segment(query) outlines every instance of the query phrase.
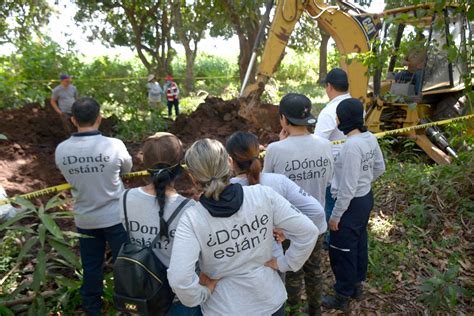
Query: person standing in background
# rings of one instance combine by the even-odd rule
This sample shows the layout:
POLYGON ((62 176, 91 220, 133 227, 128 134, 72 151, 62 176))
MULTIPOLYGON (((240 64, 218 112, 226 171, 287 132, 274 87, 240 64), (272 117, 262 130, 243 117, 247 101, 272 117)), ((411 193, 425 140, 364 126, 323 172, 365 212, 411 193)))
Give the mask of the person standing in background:
POLYGON ((51 104, 55 112, 59 114, 65 131, 69 136, 75 129, 71 121, 71 111, 73 103, 78 99, 78 92, 75 86, 71 85, 71 76, 67 74, 60 74, 60 84, 53 89, 51 99, 51 104))
POLYGON ((368 242, 367 229, 370 213, 374 204, 374 199, 371 188, 371 183, 385 172, 385 165, 382 152, 375 136, 369 132, 364 124, 364 106, 358 99, 351 98, 341 101, 336 110, 338 123, 338 128, 348 137, 335 164, 334 173, 331 192, 336 201, 329 223, 330 231, 330 239, 329 252, 331 267, 336 279, 334 287, 335 295, 323 297, 323 307, 349 312, 349 302, 350 298, 360 300, 363 296, 363 283, 366 279, 368 264, 368 242))
POLYGON ((177 85, 173 80, 173 78, 171 75, 167 75, 165 78, 164 90, 166 95, 167 101, 168 113, 168 117, 171 119, 173 106, 174 106, 176 118, 179 114, 179 95, 180 91, 177 85))
POLYGON ((147 88, 148 90, 148 101, 150 108, 161 110, 161 106, 162 98, 163 91, 155 75, 149 75, 148 78, 147 88))
POLYGON ((103 290, 103 267, 106 248, 106 243, 110 247, 114 261, 122 245, 127 239, 127 234, 122 224, 119 211, 119 200, 124 190, 124 185, 119 175, 130 172, 132 165, 132 159, 123 142, 119 139, 102 136, 99 130, 101 121, 100 106, 93 98, 83 97, 74 102, 72 109, 72 121, 79 131, 57 146, 55 153, 55 161, 56 165, 72 188, 71 192, 74 198, 74 218, 78 233, 88 237, 79 237, 80 254, 83 268, 83 281, 80 291, 84 311, 90 316, 102 315, 101 311, 103 290))
MULTIPOLYGON (((348 91, 349 87, 347 73, 343 70, 339 68, 333 68, 327 75, 324 81, 325 85, 325 89, 330 101, 322 110, 318 116, 318 118, 314 133, 317 136, 333 141, 343 140, 347 137, 338 129, 336 119, 336 109, 340 102, 351 97, 348 91)), ((325 199, 326 203, 325 206, 326 220, 329 221, 335 202, 331 194, 331 189, 329 185, 326 190, 325 199)), ((333 144, 332 151, 334 161, 336 161, 343 144, 333 144)), ((326 235, 324 242, 324 248, 328 250, 329 244, 329 231, 326 235)))

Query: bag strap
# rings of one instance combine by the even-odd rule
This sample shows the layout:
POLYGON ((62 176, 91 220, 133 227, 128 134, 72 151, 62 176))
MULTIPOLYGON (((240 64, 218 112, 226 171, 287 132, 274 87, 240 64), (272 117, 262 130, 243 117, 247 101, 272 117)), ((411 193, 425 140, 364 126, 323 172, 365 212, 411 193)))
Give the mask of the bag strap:
POLYGON ((175 210, 173 213, 166 222, 168 225, 169 227, 173 221, 180 212, 186 205, 190 200, 186 198, 185 198, 175 210))
MULTIPOLYGON (((190 200, 190 199, 185 198, 179 205, 172 214, 166 222, 169 228, 170 225, 176 217, 180 212, 186 205, 190 200)), ((150 246, 151 247, 157 243, 160 239, 160 234, 158 234, 151 243, 150 246)))
POLYGON ((127 212, 126 199, 128 194, 130 190, 131 189, 126 189, 123 196, 123 208, 125 220, 127 236, 129 243, 130 241, 130 233, 128 217, 127 212))

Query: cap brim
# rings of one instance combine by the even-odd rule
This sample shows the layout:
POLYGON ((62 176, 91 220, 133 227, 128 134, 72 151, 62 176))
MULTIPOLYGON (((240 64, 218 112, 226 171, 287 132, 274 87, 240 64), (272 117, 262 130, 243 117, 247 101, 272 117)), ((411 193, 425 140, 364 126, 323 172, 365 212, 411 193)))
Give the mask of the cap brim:
POLYGON ((299 126, 313 126, 316 124, 317 120, 313 115, 311 115, 306 118, 302 119, 298 119, 294 118, 286 117, 292 124, 299 126))

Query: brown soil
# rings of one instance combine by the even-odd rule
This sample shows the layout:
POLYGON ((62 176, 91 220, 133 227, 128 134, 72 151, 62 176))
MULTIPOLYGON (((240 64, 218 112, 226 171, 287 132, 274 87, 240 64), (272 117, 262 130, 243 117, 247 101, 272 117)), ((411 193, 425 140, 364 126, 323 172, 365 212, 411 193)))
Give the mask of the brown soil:
MULTIPOLYGON (((33 191, 66 182, 54 164, 54 150, 59 143, 67 138, 57 115, 48 107, 43 107, 38 104, 29 104, 22 108, 2 111, 2 123, 0 127, 0 134, 7 136, 8 141, 0 141, 0 183, 10 196, 33 191)), ((278 139, 278 115, 276 106, 268 105, 263 105, 268 108, 275 123, 274 130, 256 130, 237 114, 239 107, 237 100, 225 101, 219 98, 209 98, 190 115, 180 115, 170 128, 170 132, 175 133, 187 147, 197 140, 205 137, 214 138, 224 142, 233 132, 241 130, 255 132, 259 137, 263 145, 278 139)), ((126 143, 129 150, 134 160, 134 170, 142 170, 140 147, 140 143, 126 143)), ((188 196, 193 196, 195 192, 188 175, 184 175, 178 186, 179 191, 188 196)), ((103 119, 101 130, 105 135, 113 135, 115 131, 116 118, 103 119)), ((135 186, 144 184, 146 179, 140 178, 126 180, 127 186, 135 186)))

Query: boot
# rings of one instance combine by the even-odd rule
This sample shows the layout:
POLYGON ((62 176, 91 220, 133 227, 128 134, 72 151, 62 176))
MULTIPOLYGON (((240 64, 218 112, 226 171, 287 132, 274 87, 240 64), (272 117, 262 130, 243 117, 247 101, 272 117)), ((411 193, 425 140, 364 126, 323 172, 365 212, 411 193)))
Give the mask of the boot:
POLYGON ((361 282, 360 283, 356 283, 355 286, 353 294, 351 297, 351 298, 356 300, 359 301, 363 299, 364 298, 363 285, 361 282))
POLYGON ((322 304, 325 308, 332 309, 336 309, 344 312, 345 313, 349 312, 350 310, 349 302, 349 298, 338 294, 337 293, 333 296, 324 296, 322 299, 322 304))

